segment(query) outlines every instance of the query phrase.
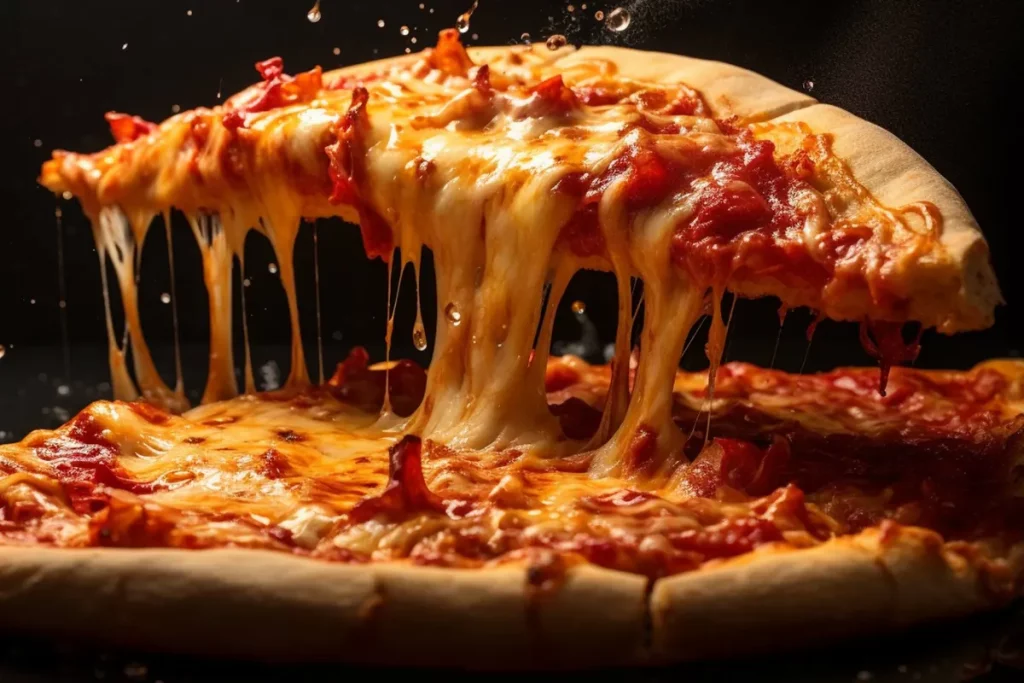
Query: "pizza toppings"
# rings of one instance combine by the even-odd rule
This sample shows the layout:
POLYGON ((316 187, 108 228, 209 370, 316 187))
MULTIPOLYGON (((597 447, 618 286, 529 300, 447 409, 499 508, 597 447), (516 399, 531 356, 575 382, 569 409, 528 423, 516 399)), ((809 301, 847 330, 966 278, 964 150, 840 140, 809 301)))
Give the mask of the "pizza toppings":
MULTIPOLYGON (((1005 486, 1022 428, 1000 372, 981 370, 939 377, 891 367, 915 360, 919 342, 905 343, 899 322, 913 316, 902 272, 922 254, 941 262, 935 243, 942 216, 923 207, 892 209, 880 205, 830 150, 828 138, 804 125, 718 115, 726 105, 680 82, 642 83, 617 74, 613 64, 584 62, 568 69, 529 49, 475 64, 454 31, 444 31, 435 49, 371 72, 287 75, 280 57, 256 64, 262 81, 218 107, 181 115, 158 127, 134 117, 108 115, 119 153, 58 156, 43 171, 48 187, 73 189, 90 209, 103 259, 114 259, 136 372, 133 380, 107 311, 117 395, 161 402, 172 411, 141 403, 85 411, 63 429, 0 451, 0 538, 66 545, 272 548, 337 561, 400 561, 466 568, 521 561, 538 590, 557 583, 568 564, 580 561, 657 578, 767 548, 803 548, 886 521, 925 525, 961 540, 991 532, 991 519, 1017 510, 1005 486), (418 272, 424 247, 435 255, 439 326, 428 371, 405 359, 372 366, 367 351, 355 348, 324 387, 309 387, 295 296, 294 245, 301 217, 357 218, 366 255, 418 272), (183 416, 149 359, 135 307, 133 266, 150 217, 175 207, 185 210, 201 247, 211 314, 211 367, 203 405, 183 416), (728 330, 721 303, 726 289, 746 295, 780 294, 786 306, 810 306, 825 317, 868 320, 860 335, 882 376, 851 369, 804 377, 721 362, 728 330), (232 263, 254 227, 271 239, 287 295, 292 335, 291 376, 279 393, 236 398, 231 338, 232 263), (605 369, 548 360, 556 309, 573 274, 582 267, 610 270, 615 276, 620 308, 614 361, 605 369), (683 345, 700 315, 712 315, 706 376, 675 375, 683 345), (633 279, 644 281, 644 324, 638 353, 631 355, 633 279)), ((418 314, 415 345, 423 351, 427 340, 418 314)), ((941 310, 923 323, 946 324, 950 312, 941 310)))
POLYGON ((131 142, 141 137, 154 133, 158 128, 157 124, 146 121, 137 116, 133 116, 116 112, 109 112, 104 116, 110 126, 112 135, 117 143, 126 143, 131 142))

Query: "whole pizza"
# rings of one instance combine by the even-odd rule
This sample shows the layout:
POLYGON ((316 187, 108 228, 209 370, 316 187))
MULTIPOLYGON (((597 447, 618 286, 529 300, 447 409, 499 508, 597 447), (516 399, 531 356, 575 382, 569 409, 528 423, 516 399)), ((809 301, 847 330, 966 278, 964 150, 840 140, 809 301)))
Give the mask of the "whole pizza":
POLYGON ((0 626, 157 650, 261 658, 506 668, 661 663, 802 646, 996 608, 1021 595, 1024 583, 1024 363, 992 360, 967 371, 911 370, 923 328, 951 333, 988 327, 1001 300, 984 239, 961 197, 933 168, 891 134, 850 114, 728 64, 622 48, 464 47, 449 29, 431 50, 334 71, 288 72, 279 57, 256 64, 261 81, 215 107, 182 112, 159 124, 116 112, 107 115, 116 144, 93 155, 59 151, 42 167, 41 184, 78 200, 91 221, 101 264, 112 263, 116 279, 103 281, 114 400, 93 402, 62 427, 0 447, 0 626), (298 321, 293 251, 300 222, 331 215, 359 225, 366 254, 419 281, 421 257, 429 249, 436 265, 437 332, 428 340, 419 315, 412 333, 418 348, 433 347, 428 369, 390 355, 394 313, 389 311, 386 359, 356 348, 329 378, 310 381, 298 321), (212 330, 208 377, 200 406, 189 406, 182 383, 161 380, 142 334, 136 290, 142 244, 149 229, 169 224, 171 210, 186 214, 202 254, 212 330), (804 375, 721 361, 728 328, 725 293, 811 308, 821 318, 859 322, 862 344, 879 366, 804 375), (272 243, 291 315, 290 375, 280 391, 256 392, 250 359, 233 356, 233 270, 251 230, 272 243), (582 268, 609 271, 618 285, 618 325, 612 361, 604 367, 550 354, 554 315, 571 276, 582 268), (680 373, 677 365, 689 334, 701 320, 709 320, 708 372, 680 373), (632 288, 643 283, 642 327, 635 345, 632 288), (117 287, 127 330, 114 329, 109 287, 117 287))

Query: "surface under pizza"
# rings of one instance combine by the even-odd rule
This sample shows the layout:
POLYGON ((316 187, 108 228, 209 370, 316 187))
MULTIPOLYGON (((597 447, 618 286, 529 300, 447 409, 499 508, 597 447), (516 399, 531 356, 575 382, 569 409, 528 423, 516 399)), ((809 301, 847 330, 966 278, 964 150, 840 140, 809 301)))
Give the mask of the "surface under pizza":
MULTIPOLYGON (((106 302, 115 401, 94 403, 57 431, 38 431, 0 451, 0 586, 6 625, 89 634, 145 646, 242 655, 505 666, 662 661, 768 648, 883 629, 1003 604, 1020 594, 1024 557, 1022 365, 995 361, 963 373, 904 369, 919 347, 902 334, 906 322, 948 333, 987 326, 1000 299, 982 235, 954 189, 896 138, 857 118, 730 65, 622 49, 462 48, 452 30, 421 55, 334 71, 287 75, 279 58, 256 64, 263 81, 216 107, 180 114, 159 125, 121 114, 107 115, 118 145, 94 154, 55 153, 40 181, 52 190, 76 195, 93 224, 102 263, 113 262, 127 326, 122 347, 106 302), (429 369, 390 359, 374 364, 357 348, 328 381, 310 385, 298 324, 293 249, 300 220, 335 215, 359 224, 366 253, 418 275, 422 250, 434 252, 439 322, 429 369), (180 381, 165 383, 149 356, 137 313, 138 256, 152 220, 175 209, 187 215, 201 247, 211 315, 211 361, 202 406, 189 408, 180 381), (721 303, 725 290, 813 308, 823 317, 861 322, 861 342, 881 367, 802 376, 720 361, 728 328, 721 303), (232 265, 256 232, 268 238, 276 253, 291 315, 291 374, 284 390, 255 394, 247 352, 244 395, 237 396, 231 335, 232 265), (554 315, 569 279, 581 267, 610 271, 618 284, 618 326, 612 363, 598 368, 571 357, 549 358, 554 315), (707 373, 677 373, 678 359, 695 322, 710 317, 707 373), (634 349, 632 287, 643 282, 643 326, 634 349)), ((412 337, 424 349, 428 342, 418 313, 412 337)))

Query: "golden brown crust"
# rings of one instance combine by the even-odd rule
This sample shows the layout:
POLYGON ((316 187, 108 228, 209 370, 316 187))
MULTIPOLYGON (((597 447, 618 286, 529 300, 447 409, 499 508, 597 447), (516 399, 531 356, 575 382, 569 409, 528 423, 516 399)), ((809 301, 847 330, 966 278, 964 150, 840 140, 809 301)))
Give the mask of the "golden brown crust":
POLYGON ((898 207, 927 201, 937 207, 942 217, 940 239, 943 248, 923 255, 915 261, 915 267, 900 277, 890 276, 890 282, 899 281, 910 306, 909 317, 946 332, 987 327, 993 323, 994 308, 1003 301, 990 264, 988 246, 972 214, 954 187, 922 157, 890 132, 832 105, 817 104, 774 119, 774 123, 799 122, 807 124, 813 132, 829 133, 832 138, 832 151, 847 164, 856 179, 884 206, 898 207))
POLYGON ((643 577, 586 566, 573 567, 555 589, 538 591, 528 582, 529 569, 519 566, 480 570, 456 570, 396 564, 344 565, 252 550, 68 550, 12 547, 0 549, 0 628, 49 635, 62 635, 141 649, 283 661, 335 660, 358 663, 472 667, 481 669, 576 668, 689 660, 802 646, 1000 606, 1014 595, 1014 577, 1021 574, 1020 551, 1004 561, 974 559, 926 530, 905 529, 882 531, 874 529, 807 550, 765 550, 656 582, 648 598, 643 577))
POLYGON ((1006 604, 1014 595, 1014 577, 1021 575, 1018 561, 968 560, 930 531, 912 528, 884 531, 873 527, 854 537, 840 537, 813 549, 757 552, 714 567, 657 581, 650 602, 654 631, 653 653, 659 659, 672 661, 788 649, 871 633, 879 633, 930 620, 956 617, 1006 604))
POLYGON ((270 660, 337 660, 361 663, 464 666, 477 668, 580 667, 633 662, 641 655, 645 613, 643 577, 589 567, 572 568, 555 594, 533 593, 524 566, 479 570, 453 570, 393 564, 343 565, 262 551, 225 549, 208 551, 87 549, 80 550, 0 547, 0 628, 51 636, 62 635, 133 648, 270 660), (593 661, 594 648, 599 648, 599 661, 593 661))

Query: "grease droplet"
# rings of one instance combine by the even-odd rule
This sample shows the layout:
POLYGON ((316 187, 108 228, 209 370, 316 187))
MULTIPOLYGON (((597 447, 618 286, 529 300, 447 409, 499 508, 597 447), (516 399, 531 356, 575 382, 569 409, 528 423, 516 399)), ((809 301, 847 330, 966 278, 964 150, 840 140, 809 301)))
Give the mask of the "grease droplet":
POLYGON ((341 51, 339 47, 334 47, 332 51, 333 54, 337 56, 338 55, 340 55, 341 51))
POLYGON ((560 34, 553 34, 546 41, 546 47, 551 50, 557 50, 566 46, 567 40, 565 36, 560 34))
POLYGON ((62 194, 62 198, 66 200, 70 200, 73 198, 73 194, 69 191, 64 191, 62 194))
POLYGON ((809 79, 804 81, 803 86, 804 90, 809 92, 813 91, 815 84, 813 80, 809 79))
POLYGON ((620 7, 612 10, 607 16, 606 25, 609 30, 616 32, 624 31, 630 25, 631 17, 628 11, 620 7))
POLYGON ((403 36, 408 36, 410 32, 410 30, 408 26, 404 25, 402 25, 399 30, 400 34, 403 36))
POLYGON ((171 295, 167 292, 165 292, 160 295, 160 299, 162 303, 167 304, 171 303, 171 295))
MULTIPOLYGON (((471 16, 478 6, 478 0, 474 0, 471 7, 457 18, 456 23, 456 27, 460 33, 465 33, 469 31, 471 16)), ((429 11, 433 14, 433 8, 429 11)))
POLYGON ((586 311, 586 305, 582 300, 577 300, 572 303, 571 308, 572 312, 577 315, 583 315, 586 311))
POLYGON ((428 345, 425 329, 423 328, 422 324, 417 323, 414 327, 412 336, 414 345, 417 350, 422 351, 426 350, 428 345))
POLYGON ((529 33, 525 32, 521 34, 520 38, 524 43, 528 45, 531 44, 531 37, 529 33))
POLYGON ((453 302, 447 304, 444 312, 447 320, 454 326, 459 326, 461 322, 462 317, 457 305, 453 302))
POLYGON ((594 15, 595 20, 599 21, 603 21, 605 17, 604 12, 600 10, 597 10, 594 15))
POLYGON ((379 19, 377 22, 377 26, 382 29, 385 25, 385 21, 383 19, 379 19))
POLYGON ((322 17, 320 6, 320 0, 316 0, 312 8, 308 11, 307 15, 307 19, 312 23, 316 23, 320 21, 322 17))
POLYGON ((276 274, 278 271, 278 267, 276 263, 272 262, 268 264, 268 271, 272 274, 276 274))

